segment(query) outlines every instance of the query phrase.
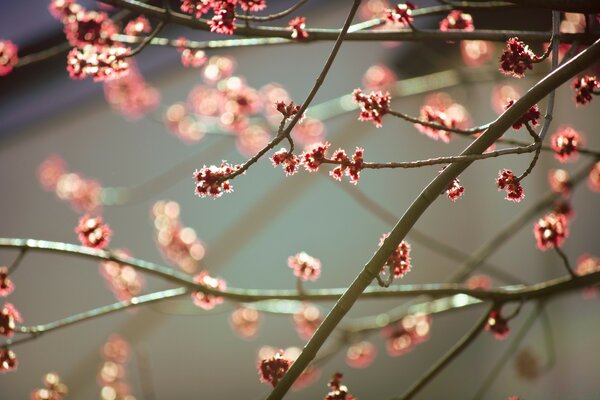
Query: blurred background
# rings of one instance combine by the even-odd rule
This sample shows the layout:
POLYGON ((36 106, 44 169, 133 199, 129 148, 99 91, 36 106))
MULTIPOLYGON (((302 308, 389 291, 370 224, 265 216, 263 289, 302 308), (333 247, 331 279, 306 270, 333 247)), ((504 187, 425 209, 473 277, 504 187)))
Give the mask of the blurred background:
MULTIPOLYGON (((134 122, 113 111, 106 101, 101 83, 71 80, 65 69, 65 53, 19 69, 0 79, 0 222, 0 236, 78 243, 74 229, 81 214, 40 186, 36 176, 39 165, 53 153, 61 157, 72 171, 97 180, 105 187, 135 187, 167 171, 174 171, 163 184, 151 185, 127 204, 103 206, 102 214, 114 232, 110 248, 126 248, 136 257, 168 265, 157 248, 151 210, 156 201, 170 200, 179 202, 182 225, 193 228, 207 250, 201 264, 211 275, 223 277, 231 287, 266 289, 294 289, 296 281, 286 264, 288 256, 304 251, 322 261, 322 276, 308 288, 347 287, 377 248, 379 238, 393 226, 355 200, 362 193, 398 218, 439 170, 439 166, 410 170, 364 171, 358 186, 302 171, 287 179, 266 157, 233 182, 235 192, 214 200, 194 196, 193 169, 227 160, 236 164, 244 161, 231 134, 207 134, 201 140, 184 142, 165 127, 162 115, 169 105, 186 101, 190 89, 203 83, 200 70, 182 67, 177 49, 151 46, 136 57, 140 71, 151 85, 160 90, 161 108, 134 122)), ((243 340, 231 329, 230 316, 237 306, 227 302, 206 313, 185 299, 126 311, 72 326, 14 348, 19 360, 18 372, 0 375, 0 399, 26 399, 46 372, 56 371, 70 388, 69 399, 99 399, 98 373, 102 362, 100 348, 112 333, 120 334, 134 348, 127 372, 132 392, 138 399, 260 399, 271 387, 259 382, 256 367, 258 349, 265 345, 280 348, 303 345, 289 315, 263 315, 257 336, 243 340)), ((401 80, 444 71, 455 71, 427 80, 413 80, 397 86, 402 94, 392 98, 392 109, 417 116, 428 94, 443 91, 468 109, 473 125, 496 119, 491 92, 505 81, 524 93, 535 80, 506 78, 495 69, 502 46, 495 43, 491 62, 466 72, 458 44, 434 43, 390 45, 366 42, 346 42, 313 104, 344 96, 363 85, 363 76, 371 65, 385 63, 401 80)), ((541 367, 553 356, 556 362, 546 371, 525 377, 511 357, 484 398, 501 400, 515 393, 525 399, 597 399, 600 395, 596 372, 600 361, 598 298, 585 299, 577 291, 546 303, 549 331, 537 320, 522 344, 541 367), (550 334, 552 354, 546 349, 550 334)), ((583 157, 563 167, 550 153, 543 153, 535 170, 525 181, 526 198, 519 205, 505 201, 493 182, 502 167, 522 172, 529 164, 530 156, 509 156, 477 163, 460 177, 466 194, 454 203, 442 196, 417 223, 416 229, 469 255, 493 238, 496 232, 524 213, 548 189, 547 174, 552 167, 576 171, 589 161, 583 157)), ((308 388, 288 394, 287 399, 323 398, 327 390, 326 384, 333 372, 342 372, 351 393, 360 399, 385 399, 401 394, 474 324, 485 308, 476 306, 433 316, 429 340, 398 357, 387 355, 385 338, 377 331, 364 337, 374 345, 378 355, 368 368, 353 368, 346 364, 346 346, 320 366, 321 377, 308 388)), ((98 271, 98 262, 66 256, 30 252, 12 277, 17 289, 7 300, 20 310, 27 325, 41 324, 116 301, 98 271)), ((404 121, 386 118, 381 129, 357 120, 357 110, 325 120, 326 140, 350 153, 357 145, 365 147, 365 158, 374 161, 403 161, 457 154, 470 142, 458 136, 448 144, 431 140, 404 121)), ((235 58, 236 71, 253 89, 279 82, 296 102, 303 101, 334 43, 324 43, 209 50, 207 56, 226 55, 235 58)), ((510 325, 513 335, 500 342, 486 331, 417 397, 422 399, 471 398, 535 307, 528 303, 510 325)), ((0 2, 0 38, 13 40, 24 55, 63 42, 62 25, 48 13, 46 1, 0 2)), ((556 253, 536 250, 531 220, 492 255, 489 262, 525 282, 537 282, 565 275, 556 253)), ((581 254, 600 255, 598 240, 598 196, 581 184, 570 197, 576 214, 564 250, 573 264, 581 254)), ((600 150, 600 141, 595 135, 599 102, 576 108, 569 87, 559 88, 550 135, 566 122, 585 135, 588 148, 600 150)), ((400 283, 442 282, 460 264, 409 238, 414 268, 400 283)), ((475 27, 549 30, 551 14, 523 10, 475 13, 475 27)), ((310 2, 297 14, 306 16, 308 27, 341 27, 348 7, 348 1, 310 2)), ((395 308, 404 300, 368 301, 358 303, 343 322, 395 308)), ((160 36, 198 40, 215 39, 210 34, 169 26, 160 36)), ((147 276, 145 293, 174 286, 147 276)), ((1 249, 0 265, 9 265, 19 252, 1 249)), ((442 16, 418 20, 417 26, 435 27, 442 16)), ((283 9, 293 2, 270 2, 273 11, 283 9)), ((524 131, 508 132, 507 137, 526 139, 524 131)), ((108 190, 103 199, 113 201, 116 192, 108 190)), ((549 65, 536 66, 536 74, 548 71, 549 65)), ((318 304, 324 314, 332 303, 318 304)), ((80 3, 92 9, 96 2, 80 3)))

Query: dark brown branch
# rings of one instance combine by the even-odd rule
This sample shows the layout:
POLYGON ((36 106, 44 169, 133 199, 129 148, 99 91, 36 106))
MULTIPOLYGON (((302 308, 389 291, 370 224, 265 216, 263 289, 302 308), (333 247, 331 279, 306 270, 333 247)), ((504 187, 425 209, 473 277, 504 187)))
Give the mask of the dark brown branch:
POLYGON ((241 20, 261 22, 265 22, 280 19, 292 13, 304 5, 308 0, 299 0, 299 1, 287 9, 280 12, 264 16, 242 15, 236 14, 236 18, 241 20))

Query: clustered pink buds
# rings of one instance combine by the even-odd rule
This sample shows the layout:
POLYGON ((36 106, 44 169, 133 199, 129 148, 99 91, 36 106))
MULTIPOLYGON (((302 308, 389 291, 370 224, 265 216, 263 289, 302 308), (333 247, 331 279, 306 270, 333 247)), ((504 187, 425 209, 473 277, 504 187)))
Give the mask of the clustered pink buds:
POLYGON ((364 162, 364 149, 360 147, 356 147, 355 151, 352 157, 352 162, 343 150, 339 149, 334 152, 332 156, 332 160, 340 163, 342 163, 330 171, 329 175, 336 180, 341 181, 344 174, 350 178, 350 182, 355 185, 358 183, 360 176, 360 172, 362 171, 364 162))
MULTIPOLYGON (((212 9, 213 16, 209 23, 212 32, 231 35, 236 30, 235 19, 235 11, 237 0, 181 0, 181 10, 186 13, 195 15, 197 19, 200 18, 212 9)), ((244 9, 253 10, 251 9, 259 10, 266 6, 265 1, 241 1, 240 3, 244 9)))
MULTIPOLYGON (((515 129, 520 129, 524 124, 529 123, 534 126, 538 126, 538 121, 541 116, 538 105, 535 104, 517 120, 516 120, 512 126, 515 129)), ((511 98, 505 106, 505 110, 508 110, 515 102, 511 98)))
POLYGON ((572 184, 570 175, 567 170, 559 169, 552 169, 548 171, 548 178, 550 189, 554 192, 562 195, 566 197, 570 195, 572 188, 572 184))
POLYGON ((294 325, 299 337, 305 340, 310 339, 322 322, 322 314, 320 309, 314 305, 310 304, 303 304, 298 311, 294 313, 293 318, 294 325))
POLYGON ((410 2, 396 4, 394 8, 384 10, 385 18, 396 26, 402 28, 410 27, 414 19, 412 15, 412 11, 417 7, 410 2))
POLYGON ((600 192, 600 162, 596 162, 592 167, 589 173, 587 181, 587 186, 588 184, 589 189, 595 192, 600 192))
POLYGON ((446 193, 447 195, 450 200, 455 201, 459 198, 464 194, 464 188, 460 183, 459 179, 455 178, 448 187, 447 186, 446 193))
POLYGON ((544 251, 551 248, 557 247, 561 247, 565 239, 568 235, 568 218, 563 214, 559 214, 552 212, 539 219, 537 223, 534 226, 533 232, 537 242, 537 246, 540 250, 544 251))
POLYGON ((90 45, 80 48, 73 48, 69 53, 67 57, 67 69, 72 79, 83 79, 89 76, 93 77, 94 81, 103 81, 120 78, 129 72, 129 65, 127 59, 129 55, 129 49, 122 47, 98 47, 90 45))
POLYGON ((376 64, 369 67, 365 73, 362 80, 363 86, 371 90, 378 90, 383 91, 392 89, 396 82, 397 78, 396 74, 389 68, 383 64, 376 64))
POLYGON ((22 323, 23 320, 20 314, 14 306, 10 303, 5 303, 3 307, 0 311, 0 335, 8 337, 12 337, 17 323, 22 323))
POLYGON ((121 337, 117 335, 111 335, 103 346, 101 351, 103 359, 98 376, 98 383, 101 387, 100 400, 133 399, 131 387, 128 380, 127 371, 127 364, 129 360, 131 352, 129 344, 121 337))
MULTIPOLYGON (((407 242, 403 240, 388 258, 386 262, 383 266, 382 270, 387 266, 395 278, 401 278, 407 273, 411 270, 410 257, 411 246, 407 242)), ((384 234, 380 239, 379 246, 382 246, 385 240, 390 234, 384 234)))
MULTIPOLYGON (((105 279, 107 285, 114 295, 119 301, 130 300, 131 298, 140 294, 144 286, 144 278, 138 271, 129 265, 121 264, 115 261, 109 260, 100 263, 100 273, 105 279)), ((128 252, 124 250, 116 250, 115 254, 121 257, 129 256, 128 252)))
POLYGON ((281 165, 285 172, 287 176, 293 175, 298 171, 299 167, 300 159, 294 154, 290 152, 287 149, 283 148, 275 153, 271 158, 274 167, 281 165))
POLYGON ((152 208, 153 225, 155 228, 155 241, 162 255, 168 262, 173 264, 189 274, 196 272, 200 264, 206 253, 206 249, 193 228, 184 226, 180 217, 180 207, 178 203, 174 201, 157 201, 152 208))
POLYGON ((9 278, 8 273, 8 268, 6 267, 0 267, 0 297, 5 297, 11 294, 14 290, 14 285, 11 279, 9 278))
POLYGON ((473 19, 471 15, 463 12, 459 10, 452 10, 447 17, 440 22, 439 27, 441 31, 457 30, 468 31, 473 31, 474 29, 473 19))
POLYGON ((584 105, 592 100, 592 95, 596 95, 600 94, 600 81, 594 76, 587 75, 582 77, 577 78, 573 81, 572 86, 575 92, 575 100, 577 105, 584 105))
POLYGON ((496 179, 496 183, 499 190, 505 190, 506 194, 505 199, 509 201, 515 202, 519 202, 525 197, 523 188, 518 178, 510 169, 504 169, 500 170, 498 178, 496 179))
MULTIPOLYGON (((265 360, 276 358, 276 354, 281 353, 281 355, 285 355, 285 359, 289 362, 290 366, 298 358, 302 351, 299 347, 289 347, 283 350, 267 346, 262 346, 258 352, 258 357, 259 375, 260 373, 260 365, 265 360)), ((313 384, 320 376, 320 370, 314 366, 308 366, 300 375, 296 380, 292 386, 292 390, 300 390, 313 384)), ((261 379, 262 382, 266 382, 261 379)))
POLYGON ((18 61, 18 47, 12 42, 8 40, 0 40, 0 76, 4 76, 9 74, 17 63, 18 61))
POLYGON ((260 11, 266 8, 267 4, 266 5, 266 0, 239 0, 239 3, 242 9, 245 11, 255 12, 260 11))
POLYGON ((45 190, 52 191, 62 200, 69 202, 74 210, 91 212, 97 210, 101 204, 101 197, 102 187, 98 181, 86 178, 77 173, 68 171, 66 162, 57 155, 52 155, 39 166, 37 173, 39 182, 45 190))
POLYGON ((124 29, 124 33, 127 35, 136 36, 140 35, 143 33, 150 33, 152 28, 148 19, 145 16, 141 15, 136 18, 128 22, 124 29))
POLYGON ((360 108, 359 121, 372 121, 378 128, 382 126, 382 117, 389 112, 391 98, 388 91, 384 94, 380 91, 372 91, 369 95, 365 95, 359 87, 353 91, 354 102, 358 104, 360 108))
POLYGON ((579 150, 583 144, 583 139, 580 133, 571 127, 569 126, 562 126, 551 138, 551 147, 554 152, 556 159, 563 163, 576 158, 579 150))
POLYGON ((88 215, 84 215, 79 221, 78 225, 75 229, 75 231, 78 235, 80 242, 85 246, 97 249, 103 249, 107 247, 112 236, 112 232, 109 226, 105 224, 103 218, 99 216, 97 217, 92 217, 88 215))
POLYGON ((7 347, 0 347, 0 373, 5 373, 10 372, 16 370, 18 363, 15 353, 7 347))
POLYGON ((309 172, 317 172, 324 159, 326 158, 326 152, 330 146, 330 142, 320 142, 312 145, 308 147, 306 151, 301 154, 300 158, 303 165, 305 169, 309 172))
POLYGON ((348 365, 353 368, 367 368, 374 360, 377 354, 377 349, 371 342, 365 341, 361 341, 350 346, 347 351, 345 360, 348 365))
POLYGON ((331 390, 325 397, 324 400, 359 400, 348 392, 348 388, 342 384, 342 380, 343 376, 341 373, 335 373, 332 378, 329 382, 328 385, 331 390))
POLYGON ((288 119, 293 117, 294 116, 300 111, 301 107, 301 105, 297 105, 292 101, 286 104, 286 102, 282 101, 277 101, 275 105, 277 111, 278 111, 283 115, 284 119, 288 119))
POLYGON ((305 17, 296 17, 289 21, 288 25, 288 29, 292 30, 291 37, 293 40, 303 41, 307 39, 309 35, 305 28, 306 26, 305 21, 305 17))
POLYGON ((53 17, 59 20, 63 20, 67 18, 74 17, 78 13, 85 11, 83 7, 75 2, 75 0, 51 0, 49 7, 49 10, 53 17))
POLYGON ((228 179, 231 175, 241 167, 238 165, 231 165, 224 160, 219 168, 213 164, 209 167, 204 166, 203 168, 194 172, 194 174, 196 181, 196 195, 202 198, 209 196, 215 199, 221 197, 223 193, 229 193, 233 191, 233 189, 228 179))
POLYGON ((99 47, 112 46, 114 43, 111 37, 118 31, 117 27, 106 13, 93 11, 82 10, 72 15, 67 16, 62 20, 66 37, 70 44, 75 47, 83 48, 88 45, 99 47))
POLYGON ((487 322, 485 328, 488 331, 492 332, 497 339, 505 339, 508 335, 510 331, 508 324, 508 320, 503 317, 500 308, 496 308, 490 311, 487 322))
POLYGON ((231 326, 236 334, 245 339, 249 339, 254 337, 257 335, 261 318, 259 311, 253 308, 240 306, 232 312, 230 319, 231 326))
POLYGON ((280 350, 272 357, 261 360, 258 364, 258 369, 260 381, 264 383, 270 383, 274 388, 283 377, 292 364, 292 361, 284 357, 283 350, 280 350))
MULTIPOLYGON (((420 120, 453 129, 466 129, 470 124, 470 117, 465 107, 455 101, 447 93, 439 92, 428 96, 420 110, 420 120)), ((448 144, 453 133, 442 129, 438 129, 418 123, 414 125, 417 130, 434 140, 440 140, 448 144)))
POLYGON ((524 42, 520 41, 517 37, 507 39, 506 46, 500 58, 500 71, 506 75, 511 75, 518 78, 522 78, 527 69, 532 69, 535 62, 538 61, 538 57, 534 54, 524 42))
MULTIPOLYGON (((205 310, 211 310, 217 305, 223 303, 223 297, 199 291, 194 291, 192 294, 192 299, 195 305, 205 310)), ((199 285, 214 289, 221 291, 225 290, 227 286, 225 281, 220 278, 214 278, 208 275, 207 271, 202 271, 194 277, 194 281, 199 285)))
POLYGON ((321 264, 320 260, 309 255, 305 252, 301 252, 293 256, 288 257, 288 265, 293 271, 295 276, 299 279, 303 281, 309 280, 314 281, 318 279, 320 275, 321 271, 321 264))
POLYGON ((43 381, 45 388, 35 389, 31 394, 31 400, 61 400, 65 399, 68 392, 68 388, 61 380, 58 374, 54 373, 49 373, 44 376, 43 381))
POLYGON ((381 332, 386 339, 386 348, 389 355, 395 357, 403 355, 412 350, 415 346, 428 340, 431 328, 431 316, 424 314, 419 313, 407 316, 397 323, 386 326, 381 332))

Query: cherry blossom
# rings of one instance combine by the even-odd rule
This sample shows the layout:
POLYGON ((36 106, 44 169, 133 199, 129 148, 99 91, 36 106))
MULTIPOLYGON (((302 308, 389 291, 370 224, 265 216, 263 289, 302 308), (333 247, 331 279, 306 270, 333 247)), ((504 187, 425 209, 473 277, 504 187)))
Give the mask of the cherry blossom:
POLYGON ((105 224, 103 218, 99 216, 97 217, 92 217, 88 215, 84 215, 80 220, 75 230, 81 243, 85 246, 97 249, 103 249, 107 247, 112 236, 112 232, 109 226, 105 224))

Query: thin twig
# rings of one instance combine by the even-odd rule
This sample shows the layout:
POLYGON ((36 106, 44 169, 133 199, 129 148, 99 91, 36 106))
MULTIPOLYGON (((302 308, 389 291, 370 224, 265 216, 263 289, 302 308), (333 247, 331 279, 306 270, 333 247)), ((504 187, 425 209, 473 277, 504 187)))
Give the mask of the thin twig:
POLYGON ((9 267, 7 273, 9 275, 14 273, 21 263, 25 256, 28 250, 27 248, 21 248, 18 255, 13 262, 9 267))
POLYGON ((465 135, 470 135, 475 133, 479 133, 484 131, 491 125, 488 124, 467 129, 461 129, 449 127, 439 124, 427 121, 422 120, 418 118, 396 111, 390 110, 388 114, 405 120, 416 124, 428 127, 433 129, 445 131, 465 135))
POLYGON ((576 278, 577 276, 573 270, 571 266, 567 256, 566 255, 559 246, 554 246, 554 248, 556 252, 560 257, 561 258, 566 269, 571 276, 571 277, 576 278))
POLYGON ((134 49, 130 52, 129 51, 128 57, 131 57, 136 55, 140 53, 162 30, 165 27, 166 23, 165 21, 160 21, 151 33, 143 39, 141 43, 134 49))
POLYGON ((298 9, 305 4, 309 0, 299 0, 299 1, 287 9, 280 12, 264 16, 242 15, 236 14, 236 18, 247 21, 264 22, 280 19, 292 13, 298 9))

